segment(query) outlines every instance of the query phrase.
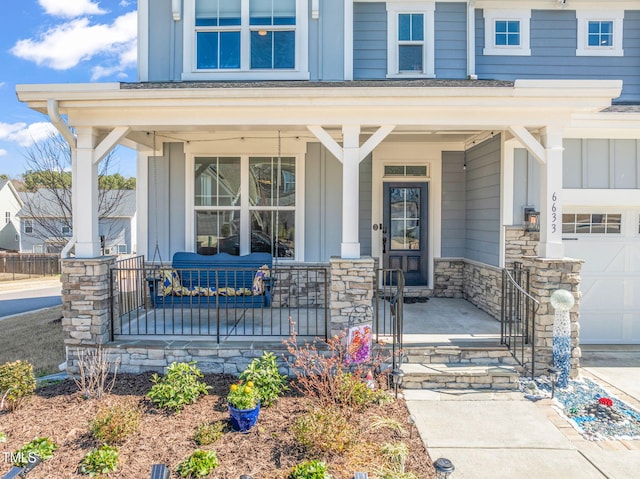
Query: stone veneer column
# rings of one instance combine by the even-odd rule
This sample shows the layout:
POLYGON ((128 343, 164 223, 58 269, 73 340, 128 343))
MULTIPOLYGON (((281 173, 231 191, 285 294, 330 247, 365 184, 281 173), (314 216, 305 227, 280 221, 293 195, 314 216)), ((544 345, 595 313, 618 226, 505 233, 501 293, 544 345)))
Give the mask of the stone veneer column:
POLYGON ((367 257, 356 259, 346 259, 333 257, 330 261, 331 272, 330 281, 330 309, 331 317, 330 334, 334 335, 346 328, 350 317, 358 316, 359 321, 373 320, 372 304, 375 279, 375 262, 373 258, 367 257))
POLYGON ((75 360, 77 356, 77 349, 84 347, 91 348, 108 341, 110 316, 109 311, 109 267, 115 263, 115 257, 100 257, 87 259, 63 259, 62 264, 62 273, 61 277, 62 287, 63 317, 62 321, 64 337, 64 343, 67 348, 67 367, 70 372, 76 372, 75 360))
POLYGON ((545 374, 552 363, 553 326, 555 311, 550 303, 550 297, 553 292, 559 289, 565 289, 571 292, 576 300, 576 304, 570 312, 571 330, 571 377, 577 377, 581 354, 579 342, 579 311, 581 271, 583 261, 569 258, 559 259, 533 258, 524 258, 524 265, 530 268, 530 286, 531 294, 540 301, 540 307, 536 316, 536 343, 537 352, 536 371, 538 375, 545 374))

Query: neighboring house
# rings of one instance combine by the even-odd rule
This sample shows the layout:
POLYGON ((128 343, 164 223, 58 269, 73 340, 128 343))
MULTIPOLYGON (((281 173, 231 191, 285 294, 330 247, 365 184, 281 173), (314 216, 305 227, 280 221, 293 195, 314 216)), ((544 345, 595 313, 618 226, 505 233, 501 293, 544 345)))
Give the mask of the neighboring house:
MULTIPOLYGON (((51 190, 41 189, 36 192, 20 193, 24 205, 17 214, 20 220, 21 242, 20 251, 26 253, 60 253, 73 236, 70 218, 67 209, 71 198, 65 199, 65 192, 54 194, 51 190)), ((101 254, 108 255, 130 254, 136 252, 136 199, 134 190, 108 190, 103 192, 103 204, 113 205, 106 214, 99 219, 99 233, 101 241, 101 254)))
POLYGON ((17 214, 22 206, 21 198, 10 180, 4 180, 0 179, 0 251, 10 251, 15 252, 19 251, 20 245, 20 234, 19 221, 17 214))
POLYGON ((139 0, 139 82, 17 86, 18 98, 34 109, 47 114, 77 152, 77 165, 74 171, 76 258, 99 257, 95 164, 117 143, 138 149, 139 252, 151 256, 157 247, 166 260, 176 251, 249 253, 276 244, 281 260, 307 263, 328 262, 335 256, 352 260, 371 255, 387 267, 404 269, 408 284, 433 290, 433 294, 463 295, 496 315, 495 296, 486 272, 509 265, 531 243, 541 258, 562 262, 566 256, 582 259, 581 341, 596 343, 640 343, 640 5, 637 0, 519 0, 419 1, 295 0, 139 0), (525 207, 539 213, 540 235, 524 233, 525 207), (463 265, 464 282, 454 269, 463 265))

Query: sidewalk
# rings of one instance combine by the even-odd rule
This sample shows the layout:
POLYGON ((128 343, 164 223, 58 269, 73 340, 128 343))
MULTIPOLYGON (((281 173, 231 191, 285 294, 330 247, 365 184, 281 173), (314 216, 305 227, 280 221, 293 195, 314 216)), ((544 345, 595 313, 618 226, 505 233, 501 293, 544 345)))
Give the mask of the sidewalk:
MULTIPOLYGON (((484 392, 464 390, 431 391, 421 390, 405 390, 405 396, 410 413, 415 417, 417 428, 433 460, 445 456, 456 466, 452 479, 574 479, 606 478, 611 479, 632 479, 640 477, 640 441, 587 441, 553 408, 552 400, 528 401, 521 392, 484 392)), ((582 369, 582 375, 593 378, 610 392, 640 410, 640 362, 637 367, 590 366, 582 369)))
POLYGON ((20 280, 0 281, 0 293, 8 292, 23 291, 40 288, 51 287, 61 285, 59 276, 40 277, 20 280))

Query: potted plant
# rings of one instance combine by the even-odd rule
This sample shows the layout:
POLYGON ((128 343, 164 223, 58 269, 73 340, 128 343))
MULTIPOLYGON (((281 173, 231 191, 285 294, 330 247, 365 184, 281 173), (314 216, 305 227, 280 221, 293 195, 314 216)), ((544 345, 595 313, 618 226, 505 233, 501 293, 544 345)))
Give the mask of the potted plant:
POLYGON ((257 421, 260 410, 260 403, 257 390, 252 381, 241 381, 231 385, 227 398, 232 430, 246 433, 254 426, 257 421))

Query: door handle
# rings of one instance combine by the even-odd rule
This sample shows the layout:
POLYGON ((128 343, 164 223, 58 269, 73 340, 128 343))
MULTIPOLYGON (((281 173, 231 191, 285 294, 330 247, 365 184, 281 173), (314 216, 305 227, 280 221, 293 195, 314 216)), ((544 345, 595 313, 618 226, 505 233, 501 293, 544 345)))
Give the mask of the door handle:
POLYGON ((386 250, 387 236, 385 235, 384 234, 382 240, 383 244, 382 253, 385 254, 386 252, 386 250))

